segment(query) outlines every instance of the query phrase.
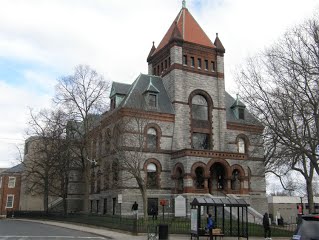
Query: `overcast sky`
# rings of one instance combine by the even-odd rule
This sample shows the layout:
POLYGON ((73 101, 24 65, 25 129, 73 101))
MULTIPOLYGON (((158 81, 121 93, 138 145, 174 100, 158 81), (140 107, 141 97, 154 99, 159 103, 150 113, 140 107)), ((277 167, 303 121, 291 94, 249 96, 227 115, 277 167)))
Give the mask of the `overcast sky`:
MULTIPOLYGON (((182 6, 182 0, 46 0, 0 0, 0 102, 1 110, 0 135, 0 168, 13 166, 16 162, 17 150, 15 146, 23 144, 25 137, 26 124, 28 117, 28 107, 39 109, 49 106, 57 79, 61 76, 71 74, 74 67, 79 64, 88 64, 104 75, 107 80, 132 83, 139 73, 147 73, 147 64, 146 59, 153 42, 158 45, 182 6)), ((311 16, 319 9, 319 0, 187 0, 187 7, 209 37, 214 41, 217 31, 226 50, 225 59, 225 70, 226 90, 232 94, 236 93, 232 76, 238 64, 244 63, 246 56, 254 54, 268 46, 273 42, 289 28, 311 16)))

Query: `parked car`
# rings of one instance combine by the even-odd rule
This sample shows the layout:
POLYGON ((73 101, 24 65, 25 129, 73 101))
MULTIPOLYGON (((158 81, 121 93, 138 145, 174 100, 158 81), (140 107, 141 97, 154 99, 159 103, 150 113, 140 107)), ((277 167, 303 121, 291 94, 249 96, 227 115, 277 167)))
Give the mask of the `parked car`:
POLYGON ((301 220, 297 227, 297 228, 292 238, 292 240, 319 240, 319 214, 311 214, 307 215, 303 215, 301 218, 301 220))

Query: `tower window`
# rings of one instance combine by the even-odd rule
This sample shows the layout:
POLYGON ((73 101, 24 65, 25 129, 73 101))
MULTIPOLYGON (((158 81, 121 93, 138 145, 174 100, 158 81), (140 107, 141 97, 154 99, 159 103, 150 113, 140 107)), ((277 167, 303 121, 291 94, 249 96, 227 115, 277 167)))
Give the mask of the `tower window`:
POLYGON ((168 65, 170 68, 171 62, 171 60, 169 56, 168 61, 168 65))
POLYGON ((208 70, 208 60, 205 60, 205 70, 208 70))
POLYGON ((183 65, 187 65, 187 55, 183 55, 183 65))
POLYGON ((160 69, 158 64, 157 69, 157 75, 160 75, 160 69))
POLYGON ((202 63, 201 58, 198 58, 198 67, 199 69, 202 68, 202 63))
POLYGON ((203 120, 208 120, 208 105, 206 99, 201 95, 195 95, 192 100, 192 119, 203 120))
POLYGON ((191 67, 194 67, 195 66, 195 62, 193 61, 195 61, 193 56, 192 58, 191 56, 191 67))
POLYGON ((164 69, 163 66, 163 62, 161 62, 161 71, 162 73, 164 69))
POLYGON ((213 61, 211 61, 212 72, 214 72, 216 68, 215 66, 215 62, 213 61))
POLYGON ((165 60, 165 69, 167 69, 167 60, 165 60))
POLYGON ((192 138, 192 144, 194 149, 209 149, 209 134, 203 133, 193 133, 192 138))

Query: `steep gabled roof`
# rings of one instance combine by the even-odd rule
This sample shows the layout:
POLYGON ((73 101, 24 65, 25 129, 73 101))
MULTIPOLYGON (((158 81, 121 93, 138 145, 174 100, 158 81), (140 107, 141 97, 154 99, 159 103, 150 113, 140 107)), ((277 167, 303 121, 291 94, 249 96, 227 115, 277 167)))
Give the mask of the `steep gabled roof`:
POLYGON ((184 41, 193 43, 209 47, 215 48, 215 46, 200 26, 188 10, 188 9, 183 7, 178 14, 160 43, 152 55, 156 53, 169 43, 172 39, 179 39, 184 41))

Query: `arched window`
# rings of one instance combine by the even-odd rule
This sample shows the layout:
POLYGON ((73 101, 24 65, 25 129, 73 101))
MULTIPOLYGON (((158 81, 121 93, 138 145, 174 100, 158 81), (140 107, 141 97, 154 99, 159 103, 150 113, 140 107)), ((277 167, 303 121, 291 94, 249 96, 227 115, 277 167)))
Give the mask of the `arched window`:
POLYGON ((212 149, 212 126, 211 117, 212 101, 208 94, 201 90, 197 90, 191 94, 189 100, 191 111, 191 115, 192 139, 191 146, 195 149, 212 149))
POLYGON ((177 168, 177 190, 178 192, 182 192, 184 187, 183 184, 183 173, 181 168, 177 168))
POLYGON ((157 184, 157 166, 153 163, 149 163, 147 166, 147 186, 150 188, 154 188, 158 187, 157 184))
POLYGON ((147 133, 147 149, 152 150, 158 149, 157 148, 157 132, 155 128, 148 128, 147 133))
POLYGON ((241 153, 245 153, 246 151, 245 140, 242 138, 238 138, 237 144, 238 148, 238 152, 241 153))
POLYGON ((194 95, 192 99, 192 119, 201 120, 208 120, 208 105, 206 99, 201 95, 194 95))
POLYGON ((195 183, 195 187, 199 189, 205 188, 204 187, 204 169, 201 167, 197 167, 195 170, 196 178, 195 183))
POLYGON ((232 173, 231 188, 233 190, 240 190, 240 179, 239 181, 240 174, 238 170, 236 168, 232 173))

